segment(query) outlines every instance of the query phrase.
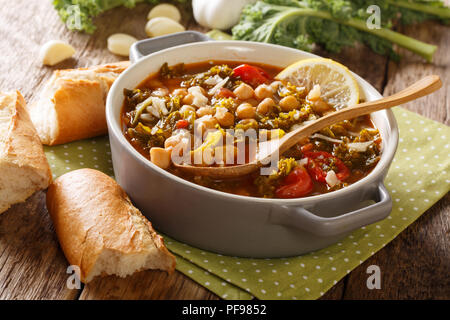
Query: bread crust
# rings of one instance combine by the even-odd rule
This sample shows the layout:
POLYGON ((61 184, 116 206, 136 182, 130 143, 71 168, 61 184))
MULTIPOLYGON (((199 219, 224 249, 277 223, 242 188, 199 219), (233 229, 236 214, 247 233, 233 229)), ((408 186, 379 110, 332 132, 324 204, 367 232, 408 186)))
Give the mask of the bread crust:
POLYGON ((85 68, 61 70, 57 70, 46 84, 37 103, 30 107, 30 113, 43 143, 47 145, 56 145, 78 140, 102 135, 107 133, 105 110, 106 98, 110 88, 115 80, 129 65, 128 61, 121 62, 85 68), (53 108, 56 116, 52 119, 48 108, 53 108), (42 112, 47 113, 43 117, 42 112))
POLYGON ((145 226, 152 239, 150 246, 154 257, 158 259, 156 268, 172 273, 175 267, 175 258, 165 247, 162 237, 156 234, 150 222, 132 204, 129 198, 123 190, 113 179, 101 172, 91 169, 80 169, 66 174, 55 180, 49 188, 47 194, 47 207, 54 224, 59 241, 66 257, 70 264, 79 266, 81 271, 80 280, 87 283, 91 278, 91 274, 102 252, 106 250, 112 250, 123 255, 130 255, 149 250, 149 243, 144 243, 142 232, 137 225, 136 221, 145 226))
POLYGON ((99 82, 87 80, 74 80, 68 79, 61 82, 53 98, 56 115, 56 119, 59 128, 58 133, 49 144, 56 145, 91 137, 102 135, 107 133, 106 117, 105 116, 103 92, 99 82))
MULTIPOLYGON (((26 173, 28 181, 26 190, 20 190, 22 194, 19 202, 24 201, 35 192, 39 190, 46 189, 51 182, 52 178, 52 174, 39 137, 26 109, 26 103, 20 92, 17 91, 13 93, 0 93, 0 111, 7 111, 8 117, 0 120, 4 123, 0 128, 0 174, 3 174, 2 169, 8 166, 14 168, 15 172, 26 173)), ((10 187, 13 191, 17 181, 11 178, 7 185, 1 187, 6 188, 10 187)), ((10 203, 5 207, 0 206, 0 214, 15 203, 10 203)), ((0 199, 0 202, 8 202, 8 199, 0 199)))

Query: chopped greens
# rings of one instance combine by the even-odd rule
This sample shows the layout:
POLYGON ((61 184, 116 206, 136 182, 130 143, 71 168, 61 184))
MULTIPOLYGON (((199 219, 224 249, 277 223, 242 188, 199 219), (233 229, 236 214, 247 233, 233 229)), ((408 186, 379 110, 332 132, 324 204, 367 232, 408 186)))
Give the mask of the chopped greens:
POLYGON ((169 79, 181 76, 185 73, 185 68, 183 63, 182 63, 169 67, 167 62, 165 63, 164 63, 160 69, 159 73, 161 77, 165 79, 169 79))
MULTIPOLYGON (((200 86, 204 85, 207 80, 212 78, 216 76, 220 77, 222 79, 233 76, 233 69, 226 65, 218 65, 210 68, 208 71, 194 75, 190 75, 183 77, 186 79, 182 83, 182 87, 200 86)), ((208 89, 215 85, 207 85, 208 89)))

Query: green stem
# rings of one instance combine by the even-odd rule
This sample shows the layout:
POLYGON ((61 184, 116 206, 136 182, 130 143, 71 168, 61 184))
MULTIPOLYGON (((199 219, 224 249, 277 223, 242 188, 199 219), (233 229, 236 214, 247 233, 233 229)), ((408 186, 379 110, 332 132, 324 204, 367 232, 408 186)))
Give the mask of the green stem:
POLYGON ((365 32, 370 33, 379 37, 387 40, 411 51, 423 57, 429 62, 431 62, 434 54, 437 49, 437 46, 426 43, 404 35, 386 28, 376 29, 369 29, 364 21, 355 19, 351 19, 342 23, 356 28, 365 32))
POLYGON ((343 24, 374 35, 387 40, 411 51, 425 58, 428 62, 432 62, 433 55, 437 49, 437 47, 404 35, 386 28, 376 29, 369 29, 365 21, 357 19, 339 20, 335 19, 330 13, 323 11, 305 8, 301 8, 297 9, 286 9, 284 14, 280 15, 274 23, 271 31, 264 41, 269 42, 274 32, 279 23, 285 19, 297 16, 308 16, 331 20, 339 24, 343 24))
POLYGON ((400 7, 413 10, 416 11, 425 13, 437 16, 444 19, 449 19, 450 17, 450 8, 446 7, 438 7, 419 3, 415 3, 407 1, 401 1, 387 0, 388 3, 393 6, 400 7))

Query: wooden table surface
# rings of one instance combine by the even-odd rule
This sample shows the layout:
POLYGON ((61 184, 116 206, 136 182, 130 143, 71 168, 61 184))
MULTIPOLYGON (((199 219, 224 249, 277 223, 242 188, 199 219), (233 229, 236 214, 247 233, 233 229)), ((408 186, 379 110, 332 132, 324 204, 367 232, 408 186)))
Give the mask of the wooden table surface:
MULTIPOLYGON (((16 205, 0 216, 0 299, 220 299, 215 295, 178 272, 170 276, 160 271, 144 271, 124 279, 109 277, 97 280, 77 290, 68 290, 66 269, 68 265, 59 246, 45 206, 45 192, 39 192, 24 203, 16 205)), ((97 19, 98 31, 92 36, 68 31, 60 21, 49 0, 0 0, 0 91, 20 90, 29 103, 33 102, 54 68, 43 67, 38 60, 39 47, 48 40, 57 39, 66 40, 78 50, 75 57, 56 66, 60 68, 80 67, 121 60, 106 50, 106 40, 109 35, 118 32, 130 33, 140 39, 146 38, 144 27, 150 5, 141 4, 134 9, 117 8, 106 13, 97 19)), ((450 208, 450 197, 448 193, 419 219, 385 247, 349 274, 326 293, 323 299, 450 299, 450 293, 450 208), (366 286, 367 275, 366 270, 369 265, 377 265, 381 268, 382 290, 369 290, 366 286)), ((319 50, 319 54, 338 60, 360 75, 385 94, 391 94, 425 75, 434 73, 441 76, 445 87, 438 92, 420 101, 407 104, 406 108, 432 119, 448 125, 450 116, 450 54, 450 28, 431 22, 417 26, 412 26, 401 30, 407 34, 439 46, 433 65, 425 63, 418 57, 403 51, 404 58, 398 65, 360 46, 346 50, 338 55, 330 55, 319 50)), ((182 22, 190 29, 202 30, 195 23, 187 10, 182 22)))

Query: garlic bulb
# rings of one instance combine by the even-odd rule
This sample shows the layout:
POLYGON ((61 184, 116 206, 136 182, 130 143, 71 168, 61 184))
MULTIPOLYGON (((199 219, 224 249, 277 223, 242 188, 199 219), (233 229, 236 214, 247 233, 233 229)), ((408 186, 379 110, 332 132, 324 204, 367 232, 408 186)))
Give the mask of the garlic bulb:
POLYGON ((238 23, 243 8, 248 4, 256 2, 256 0, 193 0, 192 3, 195 20, 202 26, 214 29, 226 30, 229 29, 238 23))

